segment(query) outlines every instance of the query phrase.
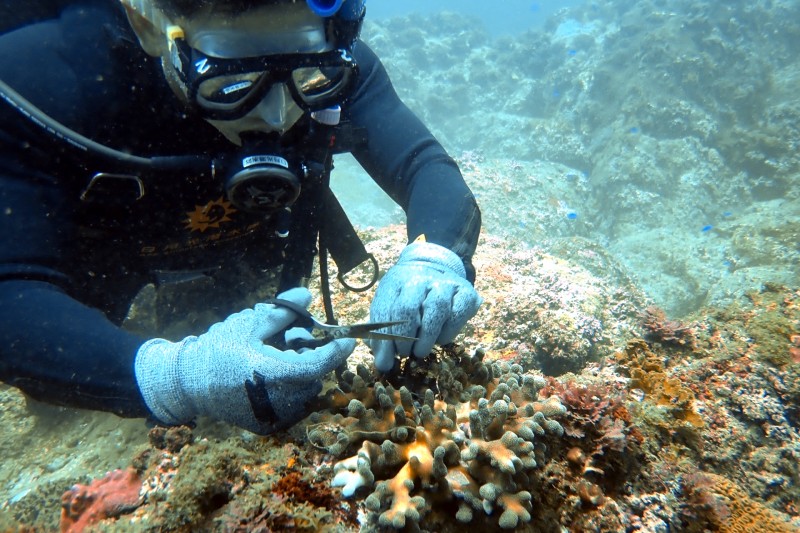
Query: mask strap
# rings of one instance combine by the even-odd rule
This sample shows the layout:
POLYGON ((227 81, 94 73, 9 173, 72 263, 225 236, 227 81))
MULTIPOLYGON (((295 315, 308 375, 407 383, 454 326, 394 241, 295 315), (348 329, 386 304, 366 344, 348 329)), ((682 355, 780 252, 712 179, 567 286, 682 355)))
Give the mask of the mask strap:
POLYGON ((168 40, 169 54, 170 60, 174 69, 179 72, 182 78, 185 77, 183 63, 176 39, 185 39, 185 32, 180 26, 174 25, 170 25, 165 30, 165 34, 168 40))

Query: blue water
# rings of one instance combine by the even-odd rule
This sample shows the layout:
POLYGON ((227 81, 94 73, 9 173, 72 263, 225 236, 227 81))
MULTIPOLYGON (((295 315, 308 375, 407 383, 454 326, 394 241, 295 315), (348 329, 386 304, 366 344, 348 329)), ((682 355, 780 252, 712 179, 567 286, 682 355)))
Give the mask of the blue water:
POLYGON ((427 13, 438 11, 455 11, 480 18, 490 33, 495 36, 516 34, 531 28, 541 27, 550 15, 559 9, 582 4, 583 0, 550 1, 506 0, 491 2, 476 0, 407 0, 402 2, 373 1, 368 3, 368 18, 375 20, 416 12, 427 13))

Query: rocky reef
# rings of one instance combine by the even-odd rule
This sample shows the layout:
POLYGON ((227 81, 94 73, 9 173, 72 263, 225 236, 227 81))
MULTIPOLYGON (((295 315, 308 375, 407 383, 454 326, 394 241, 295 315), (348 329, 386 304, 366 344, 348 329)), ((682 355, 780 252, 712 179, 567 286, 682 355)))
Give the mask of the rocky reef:
MULTIPOLYGON (((0 445, 24 467, 7 473, 20 481, 6 481, 0 521, 4 529, 34 528, 56 530, 62 512, 81 518, 72 504, 75 483, 102 488, 108 469, 135 471, 138 498, 122 509, 100 491, 92 492, 97 508, 115 510, 84 530, 121 531, 264 531, 282 529, 301 531, 455 531, 463 529, 537 531, 741 531, 800 531, 798 448, 800 444, 800 292, 773 283, 730 306, 706 309, 680 321, 642 301, 618 297, 597 308, 630 308, 629 327, 573 371, 556 376, 543 374, 522 344, 530 330, 519 330, 520 343, 488 348, 467 347, 467 339, 491 339, 503 305, 472 320, 472 335, 423 359, 408 361, 388 376, 375 373, 368 351, 361 345, 347 368, 331 378, 309 417, 287 432, 264 439, 201 419, 196 428, 154 428, 148 434, 140 420, 128 429, 127 445, 116 439, 113 415, 77 413, 30 404, 11 389, 4 390, 6 429, 18 424, 27 435, 30 451, 15 448, 14 432, 6 432, 0 445), (55 417, 73 424, 57 426, 65 444, 35 437, 55 417)), ((486 239, 477 260, 486 270, 486 292, 526 269, 525 262, 508 262, 493 239, 486 239)), ((403 247, 400 227, 362 233, 370 249, 383 262, 403 247)), ((343 323, 361 319, 370 297, 335 289, 334 296, 343 323)), ((573 290, 588 291, 595 277, 573 277, 573 290)), ((557 330, 562 318, 548 317, 539 327, 557 330)), ((547 277, 548 269, 534 269, 526 275, 547 277)), ((611 270, 600 280, 611 287, 611 270)))

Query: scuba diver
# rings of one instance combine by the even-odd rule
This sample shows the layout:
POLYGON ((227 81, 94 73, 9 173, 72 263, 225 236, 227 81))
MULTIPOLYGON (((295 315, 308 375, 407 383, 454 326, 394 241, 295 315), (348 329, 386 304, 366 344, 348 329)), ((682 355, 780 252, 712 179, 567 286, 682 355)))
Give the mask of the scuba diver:
POLYGON ((366 0, 41 0, 6 7, 0 27, 0 204, 2 211, 0 282, 0 380, 50 404, 109 411, 125 417, 148 417, 164 425, 187 424, 204 415, 264 435, 287 427, 304 417, 326 374, 343 364, 355 347, 353 330, 313 340, 307 332, 311 294, 305 287, 317 256, 323 272, 328 252, 342 273, 369 259, 328 185, 334 154, 349 152, 406 214, 408 244, 380 281, 370 307, 370 320, 390 328, 366 334, 378 371, 389 372, 406 357, 426 357, 435 345, 450 343, 480 306, 471 262, 480 230, 480 211, 455 162, 396 94, 379 59, 359 37, 366 0), (160 294, 185 284, 194 300, 164 297, 158 311, 189 318, 206 310, 215 318, 178 342, 149 337, 123 326, 142 288, 155 286, 160 294), (250 281, 274 280, 274 292, 261 295, 250 281))

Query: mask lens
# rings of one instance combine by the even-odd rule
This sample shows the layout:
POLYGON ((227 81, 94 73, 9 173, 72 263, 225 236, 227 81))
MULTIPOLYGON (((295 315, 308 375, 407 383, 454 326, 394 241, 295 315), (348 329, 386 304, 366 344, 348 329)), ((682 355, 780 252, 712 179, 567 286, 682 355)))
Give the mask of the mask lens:
POLYGON ((241 74, 220 76, 205 80, 198 86, 198 96, 203 100, 209 103, 220 104, 224 105, 229 104, 233 104, 242 100, 247 96, 257 81, 264 73, 245 73, 241 74))
POLYGON ((300 99, 307 105, 313 107, 325 107, 330 105, 330 100, 337 98, 342 91, 348 84, 350 77, 350 69, 342 66, 324 66, 322 67, 306 67, 294 69, 292 73, 292 82, 300 99))
POLYGON ((299 92, 305 96, 312 97, 316 95, 326 94, 340 86, 344 73, 341 68, 333 67, 323 67, 321 68, 310 67, 295 69, 292 74, 293 81, 299 92))

